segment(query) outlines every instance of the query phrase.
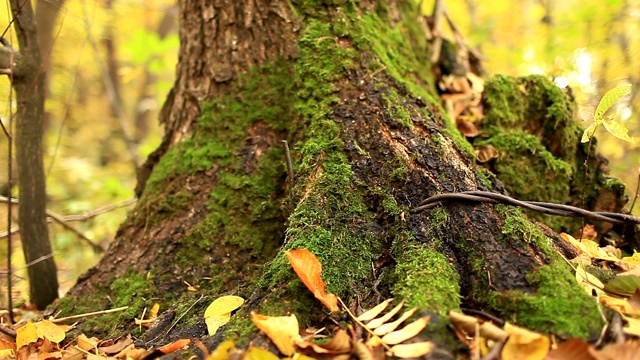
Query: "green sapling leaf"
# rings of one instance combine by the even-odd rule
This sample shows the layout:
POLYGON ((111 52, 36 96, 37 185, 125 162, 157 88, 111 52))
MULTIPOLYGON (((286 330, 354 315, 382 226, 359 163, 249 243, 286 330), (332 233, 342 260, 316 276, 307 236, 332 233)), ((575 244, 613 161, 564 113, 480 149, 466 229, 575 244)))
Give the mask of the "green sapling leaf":
POLYGON ((603 122, 604 127, 609 133, 618 138, 629 142, 634 144, 634 140, 628 136, 628 130, 622 122, 612 117, 607 117, 603 122))
POLYGON ((598 126, 599 125, 595 122, 590 125, 585 130, 582 136, 581 141, 583 143, 589 142, 595 133, 596 130, 598 126))
POLYGON ((600 101, 596 109, 594 116, 594 121, 597 123, 602 123, 604 120, 604 115, 619 98, 630 93, 631 85, 627 84, 616 87, 608 91, 603 97, 600 101))

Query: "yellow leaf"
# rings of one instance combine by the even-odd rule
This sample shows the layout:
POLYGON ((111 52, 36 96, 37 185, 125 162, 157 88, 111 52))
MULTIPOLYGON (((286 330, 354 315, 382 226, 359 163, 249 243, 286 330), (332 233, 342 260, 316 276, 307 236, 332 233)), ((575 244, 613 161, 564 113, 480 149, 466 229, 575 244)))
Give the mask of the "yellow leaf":
POLYGON ((579 284, 586 290, 589 295, 593 295, 594 291, 597 296, 602 296, 604 293, 603 289, 604 285, 599 279, 585 270, 583 266, 578 265, 576 269, 576 279, 579 284))
POLYGON ((418 319, 399 330, 390 333, 382 337, 382 341, 387 344, 393 345, 398 344, 412 338, 417 335, 426 327, 429 322, 430 316, 427 315, 418 319))
POLYGON ((626 316, 622 315, 622 318, 628 322, 627 326, 623 327, 623 331, 627 334, 631 335, 638 336, 640 337, 640 319, 626 316))
POLYGON ((213 301, 207 308, 204 315, 206 319, 206 317, 218 315, 228 314, 237 309, 244 303, 244 299, 240 297, 236 296, 228 295, 230 296, 223 296, 213 301))
POLYGON ((208 328, 209 335, 213 335, 217 332, 218 328, 226 324, 230 319, 231 314, 230 313, 240 307, 244 302, 243 298, 236 296, 228 295, 230 296, 223 296, 215 300, 209 305, 205 311, 204 317, 208 328))
POLYGON ((65 337, 65 333, 64 329, 59 326, 48 320, 43 320, 37 327, 37 333, 38 337, 49 340, 54 343, 60 343, 65 337))
POLYGON ((636 265, 640 265, 640 253, 639 253, 634 250, 634 254, 632 256, 628 257, 624 257, 621 259, 625 262, 636 265))
POLYGON ((363 313, 356 318, 357 319, 361 321, 368 321, 373 319, 379 315, 393 300, 393 298, 391 298, 384 301, 377 305, 373 308, 363 313))
POLYGON ((594 135, 597 128, 598 124, 594 122, 587 127, 583 133, 581 140, 582 144, 583 143, 589 142, 594 135))
POLYGON ((16 348, 19 349, 23 346, 30 344, 28 343, 37 342, 38 338, 36 326, 31 322, 29 322, 15 332, 18 334, 16 336, 16 348))
POLYGON ((216 315, 210 316, 205 318, 205 322, 207 326, 208 332, 210 336, 215 334, 220 327, 226 324, 230 321, 230 313, 226 313, 228 314, 216 315))
POLYGON ((428 354, 433 348, 433 343, 429 342, 418 342, 420 343, 404 344, 396 345, 391 348, 391 355, 401 358, 410 358, 419 357, 428 354))
POLYGON ((506 323, 504 329, 509 335, 509 337, 502 351, 502 359, 512 359, 517 360, 521 359, 532 360, 540 360, 545 359, 550 349, 550 342, 549 338, 541 334, 537 333, 506 323))
POLYGON ((296 317, 293 313, 289 316, 273 316, 273 317, 262 315, 251 311, 251 318, 255 326, 266 334, 272 341, 280 351, 280 352, 286 356, 290 356, 295 353, 294 346, 294 341, 300 339, 298 322, 296 317))
POLYGON ((244 359, 247 360, 279 360, 279 357, 272 353, 264 349, 253 346, 251 346, 246 353, 244 359))
POLYGON ((229 359, 231 355, 237 351, 235 347, 235 342, 232 340, 226 340, 219 345, 211 354, 206 357, 206 360, 225 360, 229 359))
POLYGON ((623 123, 616 119, 611 117, 606 118, 603 123, 606 130, 611 134, 619 139, 630 142, 630 143, 634 143, 634 140, 628 136, 628 130, 623 123))
POLYGON ((389 333, 393 331, 403 322, 409 318, 414 314, 418 307, 415 307, 403 313, 400 318, 390 323, 385 324, 379 327, 374 330, 374 334, 378 336, 382 336, 389 333))
POLYGON ((385 324, 396 314, 401 310, 404 305, 404 301, 402 301, 402 302, 393 308, 393 309, 383 316, 379 318, 375 319, 371 321, 366 324, 368 328, 373 329, 377 328, 385 324))

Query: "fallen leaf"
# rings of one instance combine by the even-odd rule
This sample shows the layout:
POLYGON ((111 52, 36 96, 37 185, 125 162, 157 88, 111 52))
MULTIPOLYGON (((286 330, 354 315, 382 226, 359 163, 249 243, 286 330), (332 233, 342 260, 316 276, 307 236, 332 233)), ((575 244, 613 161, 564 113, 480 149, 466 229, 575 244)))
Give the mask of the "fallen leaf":
POLYGON ((299 325, 296 317, 293 313, 289 316, 265 316, 251 311, 251 318, 254 325, 268 336, 280 351, 283 354, 287 356, 291 356, 295 353, 294 344, 295 340, 301 339, 299 333, 299 325))
POLYGON ((491 145, 480 145, 475 147, 475 152, 477 160, 480 163, 485 163, 491 160, 499 157, 499 153, 497 149, 491 145))
POLYGON ((291 265, 298 276, 305 285, 321 303, 322 303, 332 312, 340 310, 337 305, 337 297, 333 294, 325 292, 325 282, 321 279, 322 266, 320 262, 314 254, 305 249, 299 249, 284 252, 291 265))
POLYGON ((158 348, 157 350, 158 350, 164 354, 168 354, 184 348, 190 344, 192 340, 188 339, 180 339, 171 343, 158 348))
POLYGON ((38 337, 45 339, 45 338, 54 343, 59 343, 64 340, 66 335, 64 328, 63 328, 48 320, 44 320, 38 324, 37 329, 37 333, 38 337))
POLYGON ((230 359, 230 356, 237 351, 234 340, 226 340, 219 345, 212 353, 206 356, 206 360, 226 360, 230 359))
POLYGON ((418 342, 420 343, 404 344, 396 345, 390 348, 390 355, 395 356, 401 358, 410 358, 419 357, 428 354, 433 348, 433 343, 429 342, 418 342))
POLYGON ((132 344, 131 334, 126 337, 122 337, 118 339, 114 342, 112 341, 109 345, 101 344, 99 345, 98 349, 100 353, 104 353, 110 355, 118 353, 128 346, 132 344))
POLYGON ((223 296, 213 301, 207 308, 204 315, 208 330, 210 336, 215 334, 219 328, 229 322, 231 316, 231 312, 239 308, 244 302, 243 298, 236 296, 229 295, 227 296, 223 296))
POLYGON ((85 334, 80 334, 77 338, 77 343, 78 347, 82 349, 82 350, 89 351, 96 349, 99 342, 97 338, 93 337, 92 338, 88 338, 85 334))
POLYGON ((506 323, 504 328, 509 337, 506 342, 501 354, 503 359, 522 359, 531 360, 544 359, 549 352, 550 348, 550 341, 548 337, 538 333, 506 323))
POLYGON ((368 321, 373 319, 377 317, 393 300, 393 298, 391 298, 384 301, 377 305, 373 308, 363 313, 356 318, 357 319, 361 321, 368 321))
POLYGON ((404 305, 404 301, 403 301, 397 305, 391 310, 383 316, 379 318, 374 319, 367 323, 366 326, 370 329, 375 329, 387 323, 394 316, 401 310, 404 305))
POLYGON ((24 326, 21 327, 16 330, 16 345, 17 349, 19 349, 26 345, 38 341, 37 329, 35 325, 31 322, 27 322, 24 326))
POLYGON ((378 336, 383 336, 395 330, 400 324, 408 319, 417 311, 417 307, 415 307, 405 312, 396 320, 390 323, 387 323, 379 327, 374 330, 374 334, 378 336))
POLYGON ((599 360, 589 353, 590 345, 585 341, 581 339, 573 338, 563 343, 558 345, 557 348, 550 351, 545 360, 599 360))
POLYGON ((609 281, 604 287, 604 290, 611 293, 622 295, 629 296, 633 295, 640 286, 640 277, 634 276, 617 276, 609 281))
POLYGON ((392 345, 398 344, 412 338, 417 335, 426 327, 429 322, 430 316, 426 315, 412 322, 401 329, 390 333, 382 337, 382 341, 387 344, 392 345))
POLYGON ((302 349, 307 349, 316 354, 306 354, 313 356, 313 355, 326 354, 331 354, 335 355, 342 354, 351 354, 352 344, 351 339, 345 330, 340 329, 331 339, 328 343, 322 344, 317 344, 307 341, 299 340, 295 341, 295 345, 302 349))
POLYGON ((279 360, 279 357, 272 353, 264 349, 258 347, 252 346, 251 346, 245 354, 244 360, 279 360))

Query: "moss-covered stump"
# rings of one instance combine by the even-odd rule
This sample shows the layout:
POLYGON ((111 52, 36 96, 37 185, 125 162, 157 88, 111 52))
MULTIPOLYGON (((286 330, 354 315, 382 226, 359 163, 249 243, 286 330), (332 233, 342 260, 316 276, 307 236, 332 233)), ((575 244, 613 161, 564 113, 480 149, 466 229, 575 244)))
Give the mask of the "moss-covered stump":
MULTIPOLYGON (((164 143, 145 165, 151 171, 138 205, 123 225, 104 259, 80 280, 60 306, 64 316, 90 308, 131 305, 127 313, 104 318, 92 324, 94 333, 134 328, 131 319, 156 302, 182 316, 177 324, 144 337, 150 343, 174 337, 187 328, 203 336, 202 314, 209 301, 220 295, 237 294, 248 301, 208 345, 213 346, 223 337, 246 341, 257 333, 247 317, 250 311, 273 315, 296 314, 302 326, 322 324, 326 311, 294 275, 282 252, 305 247, 321 260, 328 291, 336 294, 351 306, 369 307, 392 295, 437 317, 462 306, 487 311, 536 330, 566 336, 588 337, 600 330, 601 320, 595 304, 575 282, 570 268, 550 246, 550 240, 517 209, 489 204, 453 203, 413 215, 408 211, 423 199, 438 193, 469 190, 504 191, 503 184, 476 164, 470 145, 459 135, 439 105, 430 84, 427 43, 413 1, 377 2, 340 2, 322 3, 277 1, 254 1, 250 12, 235 2, 230 12, 216 0, 210 3, 180 2, 182 15, 180 63, 177 82, 163 112, 167 130, 164 143), (291 145, 295 180, 287 181, 282 139, 291 145), (185 282, 197 288, 197 293, 188 291, 185 282), (218 14, 209 20, 201 14, 218 14)), ((443 324, 434 320, 430 334, 447 348, 454 338, 443 324)), ((564 168, 557 166, 559 178, 564 168)))
MULTIPOLYGON (((500 153, 499 158, 490 164, 492 170, 512 196, 522 200, 544 201, 572 205, 598 211, 620 212, 627 201, 624 184, 609 175, 607 161, 597 154, 596 140, 586 144, 580 142, 584 129, 576 119, 576 106, 569 89, 561 89, 545 77, 538 75, 516 78, 497 75, 487 81, 483 97, 485 116, 482 121, 482 131, 488 138, 480 140, 476 144, 493 145, 500 153), (585 183, 585 173, 588 178, 585 183)), ((577 233, 583 224, 583 220, 548 216, 532 212, 528 214, 539 219, 557 231, 577 233)), ((597 223, 600 234, 610 229, 610 224, 597 223)))

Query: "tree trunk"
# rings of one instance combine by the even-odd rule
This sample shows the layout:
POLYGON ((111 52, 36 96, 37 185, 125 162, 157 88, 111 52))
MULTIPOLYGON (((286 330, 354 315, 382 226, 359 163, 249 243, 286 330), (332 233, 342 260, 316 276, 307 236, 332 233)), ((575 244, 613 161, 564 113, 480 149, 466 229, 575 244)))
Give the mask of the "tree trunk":
MULTIPOLYGON (((64 314, 125 305, 132 307, 111 319, 121 323, 141 314, 144 307, 158 301, 182 315, 199 296, 187 290, 186 281, 207 297, 186 315, 194 319, 180 324, 202 324, 202 311, 214 297, 234 293, 250 300, 224 329, 226 337, 245 337, 255 330, 247 319, 249 310, 272 315, 297 314, 302 326, 319 323, 325 311, 296 277, 283 254, 284 250, 307 248, 321 260, 327 288, 353 306, 369 307, 392 295, 435 315, 463 307, 485 310, 539 331, 586 337, 600 331, 601 319, 595 304, 575 282, 570 267, 554 249, 554 243, 518 209, 493 204, 451 203, 418 214, 410 212, 421 200, 438 193, 471 190, 506 192, 502 184, 492 173, 476 165, 472 148, 446 117, 435 95, 427 40, 413 0, 316 3, 278 0, 216 1, 179 1, 181 49, 176 82, 161 114, 166 133, 162 143, 139 172, 139 202, 120 229, 105 258, 81 279, 60 306, 64 314), (292 185, 287 180, 282 139, 291 145, 295 176, 292 185)), ((106 331, 117 326, 104 319, 87 321, 85 331, 106 331)), ((144 338, 159 342, 166 333, 153 331, 144 338)), ((580 149, 577 137, 571 147, 576 154, 580 149)), ((568 99, 559 89, 556 98, 568 99)))
POLYGON ((43 159, 43 142, 45 83, 45 74, 41 67, 41 56, 37 38, 33 11, 30 2, 11 1, 11 7, 15 21, 15 27, 19 43, 22 63, 19 68, 14 68, 12 83, 17 99, 17 121, 15 137, 16 157, 18 168, 18 184, 20 192, 19 220, 22 249, 27 263, 36 262, 28 267, 30 295, 30 301, 41 310, 58 298, 58 286, 55 262, 51 256, 52 252, 46 220, 46 186, 43 159))

